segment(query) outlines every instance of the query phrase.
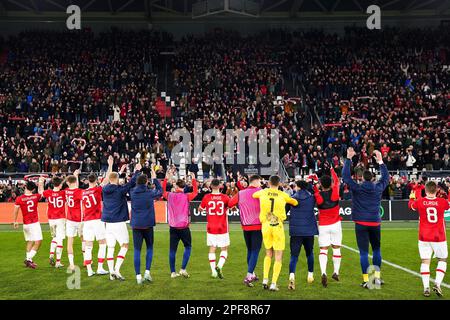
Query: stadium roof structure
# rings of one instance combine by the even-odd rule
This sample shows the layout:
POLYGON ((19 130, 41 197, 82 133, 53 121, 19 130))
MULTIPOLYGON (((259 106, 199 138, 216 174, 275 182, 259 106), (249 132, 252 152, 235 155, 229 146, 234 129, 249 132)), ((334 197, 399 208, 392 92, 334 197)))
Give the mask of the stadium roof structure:
POLYGON ((15 17, 36 17, 65 15, 66 8, 73 3, 81 8, 82 13, 89 17, 103 17, 152 19, 158 17, 187 19, 212 16, 225 17, 245 15, 255 17, 292 18, 325 17, 332 18, 336 16, 351 16, 366 15, 366 8, 371 5, 378 5, 384 14, 391 16, 413 15, 447 17, 450 15, 450 0, 0 0, 0 19, 15 17))

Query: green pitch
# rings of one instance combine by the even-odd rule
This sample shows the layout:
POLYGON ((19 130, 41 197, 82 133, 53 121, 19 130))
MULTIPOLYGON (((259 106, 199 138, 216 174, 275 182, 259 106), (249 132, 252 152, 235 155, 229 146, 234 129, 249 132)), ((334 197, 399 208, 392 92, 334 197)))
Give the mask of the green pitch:
MULTIPOLYGON (((369 290, 360 288, 361 276, 358 253, 342 248, 341 282, 336 282, 330 278, 328 288, 321 288, 317 240, 315 246, 315 283, 306 284, 306 260, 302 250, 297 271, 297 290, 293 292, 287 290, 289 255, 289 250, 285 251, 282 272, 279 280, 280 292, 263 291, 259 282, 253 289, 243 285, 242 281, 246 271, 246 251, 243 236, 239 225, 230 225, 231 244, 228 260, 224 267, 225 280, 211 279, 204 223, 191 226, 193 241, 193 248, 188 270, 191 275, 191 279, 177 278, 171 280, 168 263, 168 253, 169 237, 167 225, 158 225, 155 230, 154 258, 151 273, 155 282, 141 286, 136 285, 133 264, 133 249, 129 250, 121 272, 126 278, 124 282, 110 281, 108 276, 87 277, 85 269, 81 268, 80 290, 68 290, 66 283, 69 276, 64 269, 55 270, 48 263, 48 256, 50 237, 47 226, 43 226, 44 232, 44 242, 35 260, 38 265, 36 270, 27 269, 23 266, 24 254, 23 232, 11 230, 10 226, 0 226, 0 299, 61 299, 65 300, 82 299, 199 299, 211 300, 216 299, 373 299, 423 299, 421 278, 386 264, 382 265, 382 275, 386 284, 379 290, 369 290)), ((382 251, 383 259, 418 273, 420 263, 417 246, 417 223, 406 223, 392 222, 383 224, 382 235, 382 251)), ((356 249, 353 223, 344 223, 344 235, 343 244, 356 249)), ((78 266, 82 264, 79 240, 75 248, 75 261, 78 266)), ((262 278, 262 264, 264 253, 262 249, 256 272, 262 278)), ((180 245, 177 257, 177 271, 180 266, 183 251, 180 245)), ((436 261, 434 259, 431 270, 433 279, 435 275, 436 261)), ((332 273, 331 255, 329 255, 328 274, 332 273)), ((450 289, 443 288, 445 298, 450 297, 450 289)), ((63 263, 67 265, 66 247, 64 248, 63 263)), ((450 279, 447 275, 443 282, 449 283, 450 279)), ((428 299, 433 300, 438 299, 434 294, 428 299)), ((93 253, 96 258, 97 243, 93 253)), ((94 260, 94 271, 96 268, 96 260, 94 260)), ((143 264, 145 258, 143 249, 143 264)))

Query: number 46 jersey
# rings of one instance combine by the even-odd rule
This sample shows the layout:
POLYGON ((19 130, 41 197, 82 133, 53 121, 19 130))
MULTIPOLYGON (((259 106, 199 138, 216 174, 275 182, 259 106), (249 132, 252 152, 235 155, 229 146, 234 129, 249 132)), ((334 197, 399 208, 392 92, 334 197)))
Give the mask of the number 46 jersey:
POLYGON ((82 204, 84 215, 83 221, 97 220, 101 219, 102 207, 102 186, 97 186, 97 187, 85 189, 82 193, 82 204))
POLYGON ((410 200, 409 207, 413 210, 419 212, 419 240, 425 242, 441 242, 446 241, 446 233, 444 213, 449 208, 449 204, 447 200, 442 198, 432 198, 425 197, 415 200, 410 200))
POLYGON ((199 208, 202 210, 206 210, 207 220, 207 233, 212 234, 223 234, 228 233, 228 203, 230 199, 227 195, 223 194, 206 194, 203 198, 199 208))

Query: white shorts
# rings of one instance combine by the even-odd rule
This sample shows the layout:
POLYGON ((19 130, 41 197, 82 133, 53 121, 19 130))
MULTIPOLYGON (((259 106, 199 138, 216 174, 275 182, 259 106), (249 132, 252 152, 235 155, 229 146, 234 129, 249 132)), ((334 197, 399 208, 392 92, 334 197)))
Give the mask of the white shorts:
POLYGON ((434 253, 436 258, 441 259, 446 259, 448 256, 447 243, 446 241, 440 242, 428 242, 420 241, 420 239, 418 243, 420 258, 423 259, 431 259, 432 257, 433 251, 434 253))
POLYGON ((221 248, 226 247, 230 245, 230 240, 229 233, 221 234, 213 234, 207 233, 207 246, 212 246, 221 248))
POLYGON ((106 238, 106 236, 105 223, 98 219, 96 220, 83 221, 83 239, 86 241, 102 240, 106 238))
POLYGON ((339 221, 333 224, 321 226, 319 225, 318 229, 319 231, 319 238, 318 236, 319 247, 328 247, 331 245, 341 246, 342 244, 342 232, 341 221, 339 221))
POLYGON ((51 236, 60 240, 64 240, 66 236, 66 232, 65 228, 66 224, 66 219, 62 218, 58 219, 50 219, 48 220, 51 233, 51 236))
POLYGON ((106 235, 107 247, 111 247, 115 246, 116 240, 121 246, 124 244, 128 244, 129 242, 129 235, 128 230, 126 224, 126 222, 122 222, 110 223, 107 222, 105 227, 106 231, 106 235))
POLYGON ((25 241, 39 241, 43 239, 43 237, 41 227, 39 222, 34 222, 36 223, 28 224, 24 224, 23 226, 24 238, 25 236, 25 241))
POLYGON ((76 237, 77 236, 82 236, 82 226, 81 222, 77 222, 69 220, 67 220, 66 223, 66 236, 72 238, 76 237))

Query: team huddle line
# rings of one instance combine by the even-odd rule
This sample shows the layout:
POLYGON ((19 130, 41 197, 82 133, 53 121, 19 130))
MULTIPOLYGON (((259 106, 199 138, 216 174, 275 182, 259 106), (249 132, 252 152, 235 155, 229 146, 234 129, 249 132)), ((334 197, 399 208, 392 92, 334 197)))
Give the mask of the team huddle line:
MULTIPOLYGON (((170 239, 169 262, 171 278, 190 276, 187 270, 192 248, 189 203, 198 195, 198 187, 194 173, 190 174, 193 190, 186 193, 186 182, 179 178, 168 191, 168 183, 176 173, 176 169, 169 169, 161 185, 153 168, 144 168, 138 163, 129 182, 120 183, 119 176, 126 169, 126 165, 118 172, 112 172, 113 158, 109 156, 106 176, 100 184, 94 174, 88 176, 89 185, 87 189, 79 189, 78 170, 64 180, 59 177, 51 178, 52 188, 45 190, 45 178, 40 177, 38 187, 32 181, 27 182, 24 194, 16 199, 14 213, 14 227, 18 228, 17 218, 20 208, 23 218, 23 228, 26 244, 25 266, 34 269, 38 266, 32 261, 42 242, 43 237, 36 206, 43 196, 48 200, 48 217, 52 237, 49 260, 51 265, 57 268, 63 267, 61 260, 63 249, 63 241, 67 236, 67 252, 70 270, 75 270, 73 245, 75 237, 81 237, 84 264, 90 277, 96 274, 109 276, 110 280, 125 280, 120 271, 128 250, 129 236, 126 222, 130 221, 132 231, 136 280, 138 284, 153 280, 150 272, 153 256, 155 216, 154 201, 162 197, 167 200, 168 219, 170 239), (97 271, 92 270, 92 253, 95 239, 99 243, 97 271), (176 254, 180 240, 184 247, 181 268, 176 272, 176 254), (146 245, 146 255, 144 278, 141 273, 141 252, 144 241, 146 245), (131 219, 128 208, 128 195, 131 201, 131 219), (114 258, 116 243, 121 247, 114 258), (108 271, 103 267, 106 258, 108 271)), ((270 176, 268 188, 261 189, 261 176, 253 175, 237 194, 230 198, 221 192, 221 180, 213 179, 210 186, 211 192, 204 196, 198 209, 207 215, 207 245, 209 249, 208 258, 213 278, 224 278, 223 269, 227 259, 230 241, 227 210, 239 206, 241 223, 247 250, 247 272, 242 283, 252 288, 259 279, 255 273, 262 243, 265 247, 262 287, 271 291, 279 291, 278 279, 282 269, 282 259, 286 244, 284 225, 287 210, 290 211, 289 227, 290 245, 289 279, 288 290, 295 290, 296 285, 295 276, 301 248, 305 251, 308 271, 307 282, 314 282, 314 236, 318 235, 321 282, 324 288, 328 286, 327 264, 330 246, 332 251, 333 272, 331 278, 336 281, 340 281, 342 234, 341 218, 339 214, 339 178, 331 167, 329 175, 325 174, 311 183, 300 180, 295 182, 295 193, 291 196, 279 189, 281 179, 277 176, 270 176), (318 224, 314 212, 316 205, 319 210, 318 224), (269 285, 269 275, 273 266, 272 277, 269 285), (216 254, 218 248, 220 252, 218 261, 216 254)), ((355 233, 359 251, 363 281, 360 286, 368 288, 385 284, 381 276, 381 219, 379 212, 381 196, 389 181, 389 174, 380 152, 376 150, 372 153, 380 167, 381 178, 376 182, 372 172, 364 170, 361 181, 354 181, 351 174, 352 159, 356 152, 349 147, 342 175, 352 194, 352 219, 355 223, 355 233), (373 277, 369 279, 369 245, 372 250, 373 277)), ((411 193, 409 207, 419 213, 419 251, 422 262, 420 268, 425 296, 430 296, 430 265, 433 254, 438 260, 434 290, 438 296, 442 296, 441 286, 447 267, 446 259, 448 255, 444 215, 449 206, 448 200, 436 197, 437 189, 435 182, 429 181, 424 188, 411 193)))

